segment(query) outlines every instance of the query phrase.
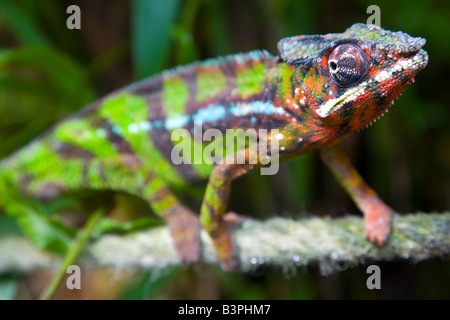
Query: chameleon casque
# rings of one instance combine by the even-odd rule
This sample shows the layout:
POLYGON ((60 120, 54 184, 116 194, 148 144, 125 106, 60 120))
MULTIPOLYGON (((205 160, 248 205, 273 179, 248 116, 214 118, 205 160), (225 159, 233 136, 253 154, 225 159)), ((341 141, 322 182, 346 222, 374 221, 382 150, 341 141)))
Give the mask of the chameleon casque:
MULTIPOLYGON (((285 161, 319 148, 323 159, 364 215, 368 240, 379 245, 385 244, 390 234, 392 211, 363 180, 337 145, 341 139, 369 125, 389 108, 402 91, 427 64, 429 55, 422 48, 426 39, 410 36, 406 33, 387 31, 375 25, 355 24, 343 33, 333 34, 296 36, 282 39, 278 44, 279 56, 274 56, 265 51, 255 51, 211 59, 167 71, 116 91, 58 123, 47 132, 0 162, 0 207, 8 214, 9 203, 5 194, 15 193, 29 197, 48 199, 67 191, 83 189, 120 191, 135 195, 148 201, 153 211, 167 223, 181 260, 186 263, 200 261, 200 227, 206 229, 212 239, 223 268, 232 270, 237 264, 232 238, 233 214, 226 213, 231 184, 234 179, 262 166, 261 162, 254 164, 172 164, 171 153, 177 142, 171 140, 171 132, 179 127, 193 132, 194 121, 201 121, 203 130, 215 128, 223 132, 227 129, 278 129, 279 159, 285 161), (176 199, 174 191, 190 188, 193 182, 209 179, 199 216, 176 199)), ((235 151, 249 158, 249 151, 246 147, 235 151)))

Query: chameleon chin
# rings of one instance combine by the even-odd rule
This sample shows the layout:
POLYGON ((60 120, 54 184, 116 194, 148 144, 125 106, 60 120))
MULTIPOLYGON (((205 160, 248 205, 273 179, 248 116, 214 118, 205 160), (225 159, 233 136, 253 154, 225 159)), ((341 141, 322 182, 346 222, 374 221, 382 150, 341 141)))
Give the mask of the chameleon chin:
MULTIPOLYGON (((391 216, 393 212, 364 181, 337 145, 342 138, 367 126, 384 114, 401 92, 427 64, 428 57, 423 48, 426 39, 411 36, 402 32, 391 32, 374 25, 356 24, 342 33, 321 35, 301 35, 282 39, 278 44, 279 56, 274 56, 265 51, 256 51, 212 59, 173 69, 116 91, 57 124, 47 132, 0 162, 0 206, 7 214, 12 211, 11 195, 18 194, 29 197, 54 197, 62 192, 86 189, 119 191, 133 194, 146 200, 157 215, 167 223, 181 260, 186 264, 200 261, 200 227, 206 229, 212 239, 223 268, 229 270, 237 266, 232 238, 233 228, 233 214, 226 211, 232 180, 264 165, 261 161, 251 165, 231 163, 210 165, 192 163, 175 165, 170 157, 174 144, 170 137, 173 130, 184 128, 191 132, 195 122, 201 122, 204 129, 214 128, 223 133, 228 129, 278 130, 279 160, 285 161, 319 148, 322 158, 364 215, 368 240, 378 245, 386 244, 391 230, 391 216), (186 190, 197 180, 208 180, 200 214, 195 213, 181 203, 172 190, 186 190)), ((251 150, 244 144, 229 156, 251 157, 251 150)))

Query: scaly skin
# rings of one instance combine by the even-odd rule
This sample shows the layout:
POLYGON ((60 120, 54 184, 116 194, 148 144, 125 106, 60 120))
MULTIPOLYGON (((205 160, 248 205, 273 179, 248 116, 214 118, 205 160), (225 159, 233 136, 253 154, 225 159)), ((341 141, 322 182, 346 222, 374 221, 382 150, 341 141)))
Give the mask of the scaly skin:
MULTIPOLYGON (((366 220, 366 235, 372 242, 381 245, 387 241, 390 231, 390 216, 392 211, 364 181, 336 145, 342 138, 367 126, 384 113, 405 87, 428 62, 427 53, 420 48, 426 43, 424 39, 411 37, 404 33, 387 31, 373 25, 355 24, 344 33, 310 36, 300 36, 282 39, 278 45, 280 56, 273 56, 263 50, 209 60, 174 69, 117 91, 57 124, 44 135, 2 161, 0 165, 0 194, 17 193, 40 198, 50 198, 69 190, 90 189, 122 191, 136 195, 148 201, 154 211, 167 222, 182 262, 197 262, 200 258, 200 224, 210 233, 224 269, 236 268, 232 238, 233 214, 225 215, 232 180, 263 165, 260 158, 256 164, 173 164, 171 156, 174 148, 188 142, 198 146, 201 142, 192 140, 171 140, 171 133, 176 129, 182 128, 191 133, 195 132, 194 122, 201 121, 204 129, 215 128, 223 132, 227 129, 278 129, 279 159, 284 161, 316 149, 322 149, 322 157, 363 213, 366 220), (209 179, 199 218, 175 197, 172 190, 185 190, 195 181, 209 179)), ((237 150, 224 150, 223 157, 231 157, 238 153, 248 160, 252 155, 251 148, 245 146, 237 150)), ((206 146, 202 145, 184 157, 192 158, 206 146)), ((8 212, 8 197, 1 197, 0 204, 8 212)))

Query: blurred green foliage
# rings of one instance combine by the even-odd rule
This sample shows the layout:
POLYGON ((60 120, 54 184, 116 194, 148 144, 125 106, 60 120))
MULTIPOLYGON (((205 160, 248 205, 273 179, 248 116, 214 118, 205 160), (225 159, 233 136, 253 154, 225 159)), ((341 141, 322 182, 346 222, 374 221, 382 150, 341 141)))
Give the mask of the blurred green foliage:
MULTIPOLYGON (((207 0, 134 0, 126 1, 0 0, 0 157, 5 156, 39 135, 58 120, 79 109, 95 99, 133 81, 159 72, 167 68, 201 59, 259 48, 275 53, 277 40, 290 35, 341 32, 355 22, 365 22, 368 17, 366 9, 373 1, 348 0, 337 2, 320 0, 312 1, 284 0, 271 1, 207 0), (75 3, 81 7, 82 30, 66 29, 66 7, 75 3)), ((431 57, 428 67, 417 76, 416 83, 406 90, 387 116, 370 128, 344 141, 344 146, 363 176, 385 201, 401 212, 449 210, 450 204, 450 111, 448 99, 450 42, 450 3, 442 1, 401 0, 395 1, 376 1, 381 10, 381 26, 387 29, 404 31, 412 35, 427 38, 426 49, 431 57)), ((288 277, 279 270, 262 270, 250 275, 226 274, 213 267, 180 268, 159 276, 149 272, 136 277, 120 297, 136 299, 149 298, 213 298, 250 299, 374 298, 449 298, 449 291, 444 285, 450 278, 448 262, 428 262, 417 266, 401 263, 382 264, 387 274, 381 292, 371 292, 365 288, 365 268, 357 268, 323 279, 315 269, 301 270, 288 277)), ((284 166, 276 176, 270 177, 251 174, 234 182, 230 208, 240 213, 261 218, 276 215, 297 216, 309 213, 332 216, 359 212, 313 153, 284 166)), ((70 239, 74 232, 67 226, 64 236, 51 236, 65 228, 48 207, 27 211, 26 219, 40 240, 70 239), (37 229, 46 211, 56 229, 37 229)), ((152 220, 131 220, 137 218, 129 212, 144 208, 142 203, 122 205, 111 214, 115 220, 103 220, 97 234, 109 231, 124 232, 153 224, 152 220)), ((15 297, 18 277, 5 276, 0 279, 0 298, 15 297)), ((0 234, 18 231, 13 220, 0 215, 0 234)))

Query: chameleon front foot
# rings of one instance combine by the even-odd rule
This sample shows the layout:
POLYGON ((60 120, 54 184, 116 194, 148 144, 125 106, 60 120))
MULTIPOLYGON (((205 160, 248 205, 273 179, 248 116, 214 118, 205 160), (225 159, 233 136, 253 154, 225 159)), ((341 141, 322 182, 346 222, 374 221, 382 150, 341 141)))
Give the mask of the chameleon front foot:
POLYGON ((188 210, 179 208, 177 212, 170 215, 166 220, 175 246, 180 259, 183 264, 192 264, 200 261, 201 244, 200 239, 200 223, 198 217, 193 213, 188 210))
POLYGON ((364 212, 365 226, 365 233, 367 238, 373 243, 377 245, 382 246, 386 244, 389 238, 391 232, 392 226, 392 216, 394 211, 388 206, 381 201, 382 200, 376 199, 379 201, 373 201, 368 205, 364 212))
POLYGON ((331 148, 323 149, 321 153, 322 158, 328 166, 358 207, 363 212, 365 221, 365 233, 368 239, 373 243, 381 246, 387 243, 391 230, 391 218, 394 211, 380 199, 373 189, 369 187, 353 166, 347 157, 339 147, 337 146, 331 148))

